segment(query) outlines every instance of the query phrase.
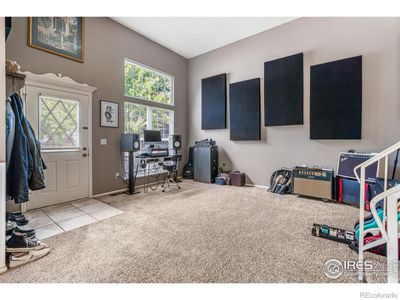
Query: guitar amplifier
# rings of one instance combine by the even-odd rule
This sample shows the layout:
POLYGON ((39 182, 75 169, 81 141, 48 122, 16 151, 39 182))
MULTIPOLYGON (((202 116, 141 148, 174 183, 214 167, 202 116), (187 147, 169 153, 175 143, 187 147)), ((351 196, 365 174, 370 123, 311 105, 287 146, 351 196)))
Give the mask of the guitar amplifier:
MULTIPOLYGON (((346 152, 342 152, 339 154, 338 165, 338 170, 337 175, 343 177, 352 179, 356 179, 354 172, 354 168, 360 164, 368 160, 376 155, 375 153, 366 153, 346 152)), ((378 174, 379 167, 379 163, 377 162, 366 168, 365 177, 367 181, 374 181, 378 174)), ((357 171, 358 176, 360 176, 360 168, 357 171)))
POLYGON ((316 198, 331 200, 333 199, 333 186, 334 174, 332 169, 316 168, 301 167, 297 167, 293 170, 294 186, 294 194, 316 198))

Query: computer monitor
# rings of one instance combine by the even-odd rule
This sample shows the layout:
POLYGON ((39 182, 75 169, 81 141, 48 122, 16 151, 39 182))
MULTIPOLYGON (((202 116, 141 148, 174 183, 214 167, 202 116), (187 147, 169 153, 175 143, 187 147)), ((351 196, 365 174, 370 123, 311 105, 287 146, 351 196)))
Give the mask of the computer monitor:
POLYGON ((157 144, 162 143, 161 136, 161 131, 159 130, 144 130, 144 143, 149 144, 157 144))

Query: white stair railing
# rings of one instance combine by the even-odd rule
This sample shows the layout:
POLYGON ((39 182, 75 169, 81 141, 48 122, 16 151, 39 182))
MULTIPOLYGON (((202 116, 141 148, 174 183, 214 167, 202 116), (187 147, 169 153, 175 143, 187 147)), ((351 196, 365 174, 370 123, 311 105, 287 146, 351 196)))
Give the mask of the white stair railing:
MULTIPOLYGON (((399 142, 388 148, 361 164, 354 168, 354 173, 360 185, 360 197, 359 201, 360 205, 359 226, 359 262, 361 266, 364 266, 364 251, 383 244, 387 243, 387 279, 388 283, 398 283, 398 262, 399 258, 398 253, 398 208, 397 204, 400 197, 400 185, 387 189, 388 165, 388 159, 390 154, 400 149, 400 142, 399 142), (373 198, 370 203, 371 212, 378 226, 378 229, 382 236, 382 238, 364 246, 364 237, 366 233, 364 230, 365 204, 365 186, 366 180, 365 175, 367 167, 381 160, 384 159, 384 191, 373 198), (381 221, 378 215, 376 208, 376 204, 383 199, 383 217, 381 221), (357 174, 360 169, 360 176, 357 174)), ((359 273, 359 279, 361 282, 364 278, 364 268, 359 273)))

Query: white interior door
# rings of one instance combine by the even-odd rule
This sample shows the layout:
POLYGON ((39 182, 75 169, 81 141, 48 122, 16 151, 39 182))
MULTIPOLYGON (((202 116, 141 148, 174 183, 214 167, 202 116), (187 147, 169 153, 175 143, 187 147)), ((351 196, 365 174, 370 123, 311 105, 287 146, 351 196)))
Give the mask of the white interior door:
POLYGON ((41 143, 41 149, 43 158, 47 167, 45 171, 45 182, 46 188, 42 190, 33 192, 27 205, 27 209, 32 209, 61 203, 78 199, 89 197, 89 170, 88 147, 88 96, 32 86, 26 86, 26 114, 32 125, 41 143))

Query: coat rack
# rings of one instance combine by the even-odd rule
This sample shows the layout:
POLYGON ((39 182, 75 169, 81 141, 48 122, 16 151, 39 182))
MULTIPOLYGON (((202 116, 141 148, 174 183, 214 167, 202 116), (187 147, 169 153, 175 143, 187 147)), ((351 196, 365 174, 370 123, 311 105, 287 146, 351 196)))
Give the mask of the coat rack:
POLYGON ((6 98, 7 98, 17 92, 25 86, 25 81, 26 75, 22 73, 18 73, 6 72, 6 98))

